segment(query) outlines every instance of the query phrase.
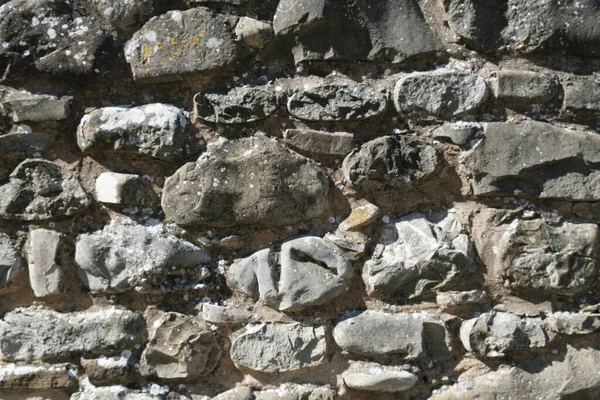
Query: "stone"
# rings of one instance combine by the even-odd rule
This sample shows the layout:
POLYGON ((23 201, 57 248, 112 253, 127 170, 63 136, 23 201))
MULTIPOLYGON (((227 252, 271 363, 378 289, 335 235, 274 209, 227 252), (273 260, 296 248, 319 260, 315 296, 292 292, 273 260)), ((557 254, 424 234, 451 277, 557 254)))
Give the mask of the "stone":
POLYGON ((122 384, 126 384, 130 380, 134 367, 134 362, 131 356, 131 350, 125 350, 118 356, 108 357, 104 356, 90 359, 82 358, 81 363, 90 382, 95 385, 113 385, 117 383, 122 384))
POLYGON ((475 215, 472 229, 478 253, 487 267, 488 272, 495 281, 506 286, 509 290, 568 295, 587 293, 596 277, 600 255, 599 230, 597 224, 578 220, 562 220, 555 217, 494 209, 484 209, 475 215))
POLYGON ((125 387, 117 385, 112 385, 108 387, 94 387, 84 391, 75 393, 71 396, 70 400, 161 400, 165 398, 163 396, 146 393, 141 393, 130 390, 125 387))
POLYGON ((281 226, 294 224, 320 216, 330 208, 329 189, 328 179, 324 171, 308 159, 290 151, 282 144, 261 134, 255 136, 234 141, 220 140, 209 148, 195 163, 187 163, 167 179, 163 189, 162 204, 166 219, 183 226, 195 226, 222 227, 248 225, 281 226))
POLYGON ((39 133, 9 133, 11 134, 0 135, 0 156, 4 156, 19 153, 28 153, 32 154, 38 152, 42 152, 50 148, 54 142, 54 136, 49 134, 39 133))
POLYGON ((490 357, 503 357, 509 354, 528 350, 532 348, 540 348, 546 346, 548 339, 546 334, 542 328, 541 318, 521 318, 513 314, 502 312, 492 311, 480 315, 479 317, 463 321, 460 328, 460 339, 466 350, 479 356, 490 357))
POLYGON ((366 251, 366 248, 371 239, 366 235, 360 232, 348 231, 339 231, 339 230, 334 233, 327 233, 324 237, 325 240, 334 244, 338 247, 342 249, 348 250, 362 254, 366 251))
POLYGON ((396 367, 392 367, 371 363, 360 363, 360 367, 353 366, 354 368, 343 374, 343 380, 346 386, 352 389, 376 392, 403 392, 409 390, 418 382, 419 378, 414 374, 396 367))
POLYGON ((324 326, 304 326, 298 323, 292 324, 263 324, 247 327, 245 332, 236 338, 232 343, 230 353, 232 361, 240 367, 251 370, 270 374, 287 372, 311 368, 323 364, 326 360, 326 354, 327 348, 325 330, 324 326))
POLYGON ((131 174, 125 174, 110 172, 103 172, 98 177, 95 184, 96 198, 99 201, 104 203, 117 204, 140 205, 144 203, 142 191, 142 180, 139 175, 131 174))
POLYGON ((367 190, 388 186, 407 189, 418 184, 431 177, 438 171, 441 161, 438 151, 433 146, 419 138, 404 136, 384 136, 365 143, 358 149, 353 150, 344 160, 342 167, 345 180, 355 186, 367 190))
POLYGON ((600 161, 600 154, 596 149, 600 148, 600 136, 595 132, 568 129, 537 121, 524 121, 519 124, 500 122, 484 123, 485 138, 464 159, 464 163, 472 172, 471 185, 476 196, 506 196, 522 198, 560 199, 571 201, 594 201, 600 199, 600 171, 597 166, 600 161))
POLYGON ((393 96, 396 109, 400 114, 406 118, 422 120, 432 120, 457 117, 477 110, 488 99, 488 88, 483 78, 470 72, 446 70, 437 70, 429 72, 415 72, 405 76, 396 83, 393 96))
POLYGON ((256 318, 251 311, 241 308, 235 307, 226 307, 205 303, 202 306, 202 319, 207 322, 215 324, 245 324, 250 322, 256 318))
POLYGON ((338 398, 336 391, 326 386, 319 387, 309 384, 298 384, 289 382, 282 384, 277 388, 258 391, 254 392, 255 400, 334 400, 338 398))
POLYGON ((79 235, 75 251, 75 260, 80 269, 80 279, 93 292, 110 292, 119 293, 134 289, 142 292, 163 291, 192 288, 202 277, 202 265, 210 262, 210 256, 202 249, 165 231, 162 225, 148 227, 141 225, 110 224, 98 231, 79 235))
POLYGON ((578 313, 560 312, 550 313, 545 321, 551 330, 560 334, 575 335, 590 334, 600 331, 600 314, 578 313))
POLYGON ((157 103, 128 108, 122 107, 108 107, 96 109, 83 117, 77 129, 77 142, 80 148, 84 153, 109 152, 113 154, 117 152, 124 153, 141 154, 169 161, 179 159, 182 155, 187 135, 186 129, 188 122, 184 111, 172 105, 157 103))
POLYGON ((30 283, 36 297, 43 297, 54 294, 59 294, 63 292, 63 268, 59 263, 59 248, 61 240, 61 234, 57 232, 45 229, 39 228, 30 231, 28 240, 27 255, 30 283))
POLYGON ((0 218, 27 221, 40 221, 76 215, 81 212, 91 204, 88 196, 76 176, 57 164, 46 160, 38 159, 26 159, 18 165, 10 175, 8 183, 0 186, 0 218))
POLYGON ((12 240, 0 232, 0 288, 4 287, 9 284, 12 279, 20 269, 22 264, 22 260, 20 254, 12 240))
POLYGON ((308 0, 303 2, 300 8, 294 0, 281 0, 274 17, 273 26, 276 36, 293 38, 295 45, 292 51, 296 64, 308 61, 325 60, 329 61, 340 60, 354 60, 399 63, 407 62, 417 58, 424 59, 435 58, 436 53, 444 50, 443 45, 428 25, 417 2, 413 0, 382 0, 375 3, 367 3, 357 0, 348 1, 330 0, 308 0), (343 8, 345 13, 338 12, 343 8))
POLYGON ((67 389, 72 389, 76 387, 76 380, 74 377, 74 371, 76 371, 76 366, 69 364, 39 364, 10 363, 0 366, 0 389, 54 389, 58 388, 67 389))
POLYGON ((362 275, 369 294, 391 300, 406 299, 417 297, 425 293, 445 287, 454 282, 465 274, 474 270, 474 258, 471 241, 464 231, 457 213, 440 210, 426 215, 416 212, 403 217, 386 225, 370 259, 365 262, 362 275))
POLYGON ((324 156, 337 158, 344 157, 354 148, 354 134, 343 132, 328 132, 306 129, 287 129, 284 133, 284 143, 289 147, 296 151, 315 157, 322 157, 324 156))
POLYGON ((72 97, 68 96, 60 97, 44 94, 36 94, 23 90, 18 90, 4 86, 0 86, 0 114, 10 118, 15 122, 29 121, 36 122, 62 120, 67 118, 70 112, 72 97))
POLYGON ((270 248, 261 250, 246 258, 237 260, 230 267, 227 276, 227 281, 230 288, 240 291, 254 298, 258 297, 269 305, 282 311, 299 311, 311 306, 322 305, 342 294, 346 289, 353 274, 352 266, 343 256, 340 250, 333 245, 318 237, 308 236, 284 242, 281 246, 281 251, 278 258, 270 248), (276 261, 279 258, 279 268, 276 261))
POLYGON ((196 378, 207 375, 215 369, 221 357, 221 351, 213 334, 209 327, 193 317, 174 312, 167 312, 151 325, 149 332, 149 341, 141 357, 140 364, 140 373, 145 376, 155 376, 162 379, 181 379, 196 378))
POLYGON ((272 24, 267 22, 261 21, 247 17, 241 17, 238 22, 235 28, 235 33, 238 39, 242 41, 242 43, 248 47, 258 49, 262 49, 273 39, 274 35, 272 24))
POLYGON ((33 307, 15 310, 5 314, 0 324, 0 359, 10 362, 19 361, 30 361, 35 359, 60 361, 78 355, 99 355, 112 351, 118 351, 125 348, 131 348, 145 339, 145 325, 143 317, 140 313, 112 307, 94 307, 83 312, 63 313, 33 307))
POLYGON ((158 82, 179 81, 196 76, 207 76, 232 68, 244 54, 241 44, 235 40, 234 30, 238 18, 218 13, 204 7, 197 7, 184 11, 174 10, 152 18, 124 45, 125 57, 131 68, 134 80, 141 82, 158 82))
POLYGON ((154 0, 148 0, 126 1, 118 0, 84 0, 89 5, 90 9, 94 11, 99 20, 113 29, 118 33, 120 37, 130 37, 154 12, 154 0))
POLYGON ((449 336, 442 321, 426 314, 418 313, 402 313, 392 314, 379 311, 367 310, 356 316, 351 317, 336 324, 333 334, 336 344, 344 350, 354 354, 369 356, 397 355, 407 360, 421 359, 426 357, 435 358, 448 356, 450 348, 449 336), (438 348, 442 353, 437 353, 438 348))
POLYGON ((446 123, 432 130, 432 136, 436 139, 452 143, 462 147, 471 147, 472 141, 483 133, 483 128, 478 122, 465 122, 462 121, 458 122, 452 122, 446 123))
POLYGON ((350 215, 338 226, 338 230, 342 231, 355 230, 371 224, 376 221, 381 212, 380 208, 364 199, 361 199, 352 204, 352 210, 350 215))
POLYGON ((287 105, 288 112, 293 116, 299 119, 309 121, 345 121, 362 120, 374 117, 383 113, 387 107, 387 99, 384 93, 364 84, 346 83, 333 83, 310 87, 306 87, 292 95, 289 99, 287 105))
POLYGON ((456 291, 442 292, 437 293, 436 298, 436 303, 441 306, 451 308, 449 307, 454 307, 468 305, 479 304, 487 300, 487 296, 486 292, 478 289, 474 290, 460 292, 456 291))
POLYGON ((251 400, 254 398, 251 389, 247 387, 237 387, 224 392, 212 398, 211 400, 251 400))
POLYGON ((268 90, 255 87, 235 87, 227 91, 221 90, 212 90, 200 92, 194 96, 194 118, 212 123, 225 124, 236 124, 249 123, 265 119, 274 113, 280 106, 279 101, 274 93, 268 90))
POLYGON ((512 70, 500 70, 496 72, 496 79, 492 87, 496 98, 502 102, 507 104, 526 105, 535 104, 542 105, 550 102, 557 96, 560 85, 556 76, 532 71, 512 70))
POLYGON ((570 80, 564 87, 564 107, 567 111, 576 112, 600 112, 600 82, 585 80, 570 80))

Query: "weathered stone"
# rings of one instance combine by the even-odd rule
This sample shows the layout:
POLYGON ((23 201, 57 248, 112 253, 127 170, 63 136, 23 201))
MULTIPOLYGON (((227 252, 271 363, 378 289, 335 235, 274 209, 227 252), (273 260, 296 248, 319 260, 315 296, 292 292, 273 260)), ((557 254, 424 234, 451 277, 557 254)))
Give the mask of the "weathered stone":
POLYGON ((354 134, 343 132, 327 132, 305 129, 287 129, 284 133, 284 141, 287 146, 297 151, 313 156, 344 157, 354 148, 354 134))
POLYGON ((212 400, 251 400, 254 398, 252 394, 252 390, 247 387, 237 387, 239 388, 234 388, 220 394, 212 398, 212 400))
POLYGON ((260 49, 266 46, 273 38, 274 34, 272 24, 247 17, 241 17, 239 20, 235 28, 235 33, 238 39, 245 45, 252 48, 260 49))
POLYGON ((35 122, 44 121, 50 121, 66 119, 69 115, 72 97, 67 96, 60 98, 51 95, 43 94, 34 94, 24 90, 18 90, 4 86, 0 86, 0 114, 11 118, 14 122, 31 121, 35 122))
POLYGON ((37 221, 75 215, 89 206, 90 201, 87 195, 76 176, 68 172, 57 164, 46 160, 36 159, 27 159, 19 164, 11 174, 9 182, 0 187, 0 218, 30 221, 37 221))
POLYGON ((181 157, 186 137, 187 118, 182 110, 174 106, 165 104, 156 103, 142 106, 128 108, 120 107, 108 107, 95 110, 83 117, 77 129, 77 142, 82 151, 89 153, 106 151, 142 154, 166 160, 173 160, 181 157))
POLYGON ((571 80, 564 87, 564 106, 566 110, 574 112, 600 112, 600 82, 598 82, 587 80, 571 80))
POLYGON ((545 104, 551 101, 556 97, 559 87, 559 83, 556 76, 541 73, 533 71, 511 70, 501 70, 496 72, 496 79, 493 88, 494 93, 497 98, 504 103, 520 105, 523 104, 545 104))
POLYGON ((384 62, 401 63, 417 57, 428 59, 433 58, 438 51, 443 51, 444 47, 427 24, 417 2, 413 0, 381 0, 377 2, 366 3, 358 0, 347 1, 331 0, 312 0, 304 1, 301 7, 293 0, 281 0, 274 17, 274 28, 276 36, 288 36, 295 39, 295 46, 293 52, 296 64, 306 61, 317 60, 366 60, 384 62), (344 9, 345 13, 340 13, 339 9, 344 9))
POLYGON ((13 133, 11 134, 0 135, 0 156, 18 153, 32 153, 44 151, 51 147, 54 141, 54 136, 49 134, 29 133, 13 133))
POLYGON ((283 145, 275 140, 260 134, 253 137, 232 141, 221 140, 212 146, 194 163, 186 164, 167 180, 163 189, 162 206, 167 219, 184 226, 193 226, 197 225, 221 227, 240 225, 258 225, 277 226, 293 224, 319 216, 329 209, 329 183, 324 171, 306 158, 291 152, 283 145))
POLYGON ((441 306, 448 307, 453 307, 467 305, 478 304, 484 302, 487 298, 486 292, 478 289, 474 290, 461 292, 452 291, 448 292, 441 292, 437 293, 436 298, 436 303, 441 306))
POLYGON ((62 293, 63 289, 63 271, 62 266, 58 263, 59 247, 61 239, 61 234, 57 232, 40 228, 30 231, 28 240, 27 255, 30 283, 36 297, 43 297, 49 295, 62 293))
POLYGON ((231 307, 226 307, 204 303, 202 306, 202 320, 215 324, 246 324, 255 318, 254 315, 251 311, 241 308, 231 307))
POLYGON ((192 287, 203 279, 201 265, 210 261, 209 255, 202 249, 165 231, 161 225, 155 226, 108 224, 101 230, 88 234, 79 235, 76 246, 75 259, 80 268, 80 277, 84 283, 92 292, 123 292, 134 288, 139 291, 145 292, 182 289, 192 287))
POLYGON ((0 324, 0 359, 7 361, 28 361, 36 359, 53 360, 68 359, 76 355, 97 355, 126 348, 130 348, 144 339, 145 325, 142 315, 136 312, 116 308, 106 307, 92 308, 83 312, 65 313, 35 308, 28 308, 12 311, 6 314, 0 324))
POLYGON ((0 233, 0 288, 6 286, 12 279, 21 267, 22 261, 21 257, 14 243, 7 237, 0 233))
POLYGON ((537 291, 570 295, 586 292, 594 281, 597 273, 600 256, 599 230, 597 224, 578 221, 562 220, 544 216, 540 217, 497 209, 484 209, 475 216, 473 223, 473 235, 478 252, 491 274, 497 282, 515 290, 537 291))
POLYGON ((177 81, 185 79, 190 76, 213 74, 221 70, 233 67, 234 63, 240 59, 243 54, 242 46, 236 40, 233 32, 237 17, 219 14, 204 7, 197 7, 184 11, 171 11, 151 19, 125 44, 125 58, 131 67, 134 80, 142 82, 152 82, 177 81))
POLYGON ((460 330, 460 339, 466 350, 480 356, 491 357, 503 357, 508 354, 535 348, 544 347, 548 341, 546 334, 541 325, 541 318, 521 318, 513 314, 495 311, 491 311, 473 319, 463 321, 460 330))
POLYGON ((128 389, 122 386, 114 385, 107 387, 100 387, 96 388, 94 387, 82 392, 74 393, 69 400, 161 400, 165 398, 163 396, 146 393, 139 393, 128 389))
POLYGON ((291 96, 288 101, 287 107, 290 114, 302 120, 313 121, 346 121, 367 119, 379 115, 384 112, 387 106, 387 99, 385 94, 364 84, 344 83, 332 83, 303 89, 291 96))
POLYGON ((255 326, 248 326, 245 332, 234 340, 231 346, 231 358, 238 366, 252 370, 267 373, 281 373, 314 367, 326 362, 326 339, 324 326, 306 326, 296 323, 294 324, 263 324, 255 326))
POLYGON ((352 209, 351 213, 337 228, 342 231, 354 230, 368 225, 374 222, 382 211, 375 205, 369 202, 365 199, 360 199, 352 205, 352 209))
POLYGON ((59 388, 70 389, 76 387, 76 378, 69 376, 69 372, 73 374, 72 370, 76 370, 75 365, 65 364, 34 364, 11 363, 0 366, 0 389, 50 389, 59 388))
POLYGON ((144 199, 141 192, 142 186, 142 181, 139 175, 131 174, 125 174, 110 172, 102 172, 96 180, 95 188, 97 200, 104 203, 119 204, 143 204, 144 199))
POLYGON ((90 10, 94 10, 98 19, 117 31, 121 37, 129 37, 151 16, 154 11, 154 1, 152 0, 93 0, 85 0, 86 3, 89 4, 90 10))
POLYGON ((299 311, 308 307, 323 304, 342 294, 347 287, 353 273, 350 263, 345 260, 339 249, 318 237, 303 237, 282 243, 279 259, 280 267, 277 267, 276 258, 271 249, 260 250, 249 257, 237 261, 230 267, 227 277, 228 285, 254 298, 258 297, 271 306, 283 311, 299 311))
POLYGON ((350 370, 343 374, 344 383, 350 388, 359 390, 379 392, 403 392, 413 387, 419 381, 418 377, 414 374, 396 367, 392 367, 369 363, 361 363, 358 365, 353 365, 350 370))
POLYGON ((140 363, 140 372, 146 376, 156 376, 162 379, 180 379, 195 378, 209 374, 217 365, 220 359, 221 351, 209 327, 192 317, 174 312, 167 312, 151 325, 149 332, 149 341, 142 355, 140 363))
POLYGON ((118 356, 110 357, 102 356, 98 358, 90 359, 81 358, 81 363, 90 382, 95 385, 126 384, 129 380, 134 367, 134 363, 131 357, 131 351, 125 350, 118 356))
POLYGON ((440 118, 451 118, 477 110, 486 100, 488 96, 487 86, 483 78, 473 73, 447 70, 440 70, 431 72, 415 72, 400 79, 396 84, 394 92, 394 103, 397 111, 402 115, 408 118, 424 120, 434 120, 440 118))
POLYGON ((436 139, 450 142, 463 147, 469 147, 474 139, 482 133, 483 128, 479 123, 473 122, 461 122, 446 123, 436 128, 432 131, 432 136, 436 139))
POLYGON ((471 168, 473 176, 471 183, 475 196, 499 196, 548 198, 576 201, 600 200, 600 171, 597 166, 600 161, 600 137, 597 133, 577 130, 569 130, 546 123, 534 121, 524 121, 519 124, 496 122, 484 124, 486 138, 465 157, 465 164, 471 168))
POLYGON ((384 136, 370 141, 362 145, 360 149, 353 150, 344 160, 342 167, 346 181, 364 189, 385 185, 400 188, 409 188, 430 177, 438 170, 441 161, 437 151, 433 146, 418 138, 403 136, 384 136))
POLYGON ((228 91, 218 90, 213 90, 201 92, 195 95, 194 100, 194 117, 211 123, 228 124, 233 124, 248 123, 266 119, 276 111, 280 105, 276 95, 271 91, 255 87, 236 87, 228 91))
POLYGON ((316 385, 307 384, 285 383, 274 389, 268 389, 254 392, 254 400, 334 400, 338 398, 336 392, 328 387, 316 387, 316 385))
POLYGON ((575 334, 588 334, 600 331, 600 314, 579 313, 557 312, 549 315, 546 321, 551 330, 560 334, 574 335, 575 334))
POLYGON ((341 248, 362 254, 365 252, 368 242, 369 244, 370 239, 368 236, 360 232, 348 231, 337 231, 334 233, 327 233, 324 237, 325 240, 330 242, 341 248))
POLYGON ((389 299, 401 299, 412 298, 446 286, 474 267, 472 247, 468 234, 462 233, 462 226, 457 213, 443 211, 437 211, 426 216, 420 213, 413 213, 386 225, 370 260, 365 263, 363 270, 363 279, 369 294, 389 299))

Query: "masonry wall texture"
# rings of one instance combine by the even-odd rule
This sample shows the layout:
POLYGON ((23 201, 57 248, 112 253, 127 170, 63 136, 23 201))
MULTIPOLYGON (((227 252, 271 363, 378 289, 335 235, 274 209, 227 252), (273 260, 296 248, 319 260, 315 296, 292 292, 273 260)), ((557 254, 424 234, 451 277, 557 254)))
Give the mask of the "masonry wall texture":
POLYGON ((0 0, 0 400, 137 400, 536 399, 595 400, 600 393, 600 0, 0 0))

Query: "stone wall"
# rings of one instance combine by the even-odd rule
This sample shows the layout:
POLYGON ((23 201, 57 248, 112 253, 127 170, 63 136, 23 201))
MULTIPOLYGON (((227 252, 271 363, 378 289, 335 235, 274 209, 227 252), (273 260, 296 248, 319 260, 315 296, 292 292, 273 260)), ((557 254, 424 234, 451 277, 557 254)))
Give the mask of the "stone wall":
POLYGON ((600 254, 600 0, 487 0, 0 0, 0 399, 142 400, 525 399, 596 399, 600 397, 600 286, 597 282, 600 254))

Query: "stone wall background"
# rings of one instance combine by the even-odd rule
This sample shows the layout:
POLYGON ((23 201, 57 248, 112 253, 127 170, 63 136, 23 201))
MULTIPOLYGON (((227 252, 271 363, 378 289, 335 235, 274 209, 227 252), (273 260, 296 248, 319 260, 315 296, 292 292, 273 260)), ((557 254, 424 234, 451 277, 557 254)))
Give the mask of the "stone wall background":
POLYGON ((599 258, 600 142, 600 1, 377 0, 222 0, 218 1, 112 0, 0 0, 0 115, 0 399, 303 399, 596 399, 600 390, 599 289, 596 279, 599 258))

